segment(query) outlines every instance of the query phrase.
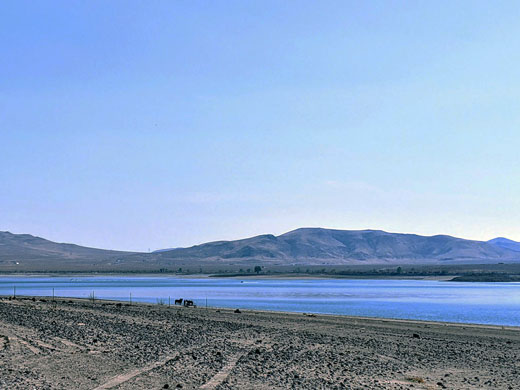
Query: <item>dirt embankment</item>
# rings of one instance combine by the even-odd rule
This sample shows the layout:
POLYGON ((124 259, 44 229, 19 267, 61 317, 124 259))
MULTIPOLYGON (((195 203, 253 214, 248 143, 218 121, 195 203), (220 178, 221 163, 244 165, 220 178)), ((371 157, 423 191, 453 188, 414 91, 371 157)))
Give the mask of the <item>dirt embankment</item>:
POLYGON ((0 389, 208 389, 441 389, 517 389, 520 372, 520 328, 509 328, 313 315, 208 309, 171 307, 152 305, 134 305, 76 300, 59 300, 55 302, 25 299, 0 299, 0 389))

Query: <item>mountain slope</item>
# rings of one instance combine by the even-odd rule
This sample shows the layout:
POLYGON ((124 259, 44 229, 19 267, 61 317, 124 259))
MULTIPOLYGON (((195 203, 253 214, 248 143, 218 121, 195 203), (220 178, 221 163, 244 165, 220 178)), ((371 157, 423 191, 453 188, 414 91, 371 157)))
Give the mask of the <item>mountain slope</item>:
POLYGON ((520 242, 517 242, 503 237, 499 237, 494 239, 487 241, 489 243, 499 247, 517 252, 520 252, 520 242))
POLYGON ((45 270, 50 269, 62 268, 61 265, 69 265, 80 266, 105 262, 108 259, 129 255, 132 252, 125 252, 99 249, 80 246, 74 244, 58 243, 27 234, 15 234, 8 232, 0 232, 0 265, 9 266, 22 265, 17 268, 26 268, 27 266, 31 269, 36 268, 45 270))
POLYGON ((513 261, 520 258, 519 253, 484 242, 468 240, 442 235, 428 237, 411 234, 388 233, 383 231, 373 230, 354 231, 314 228, 302 228, 278 236, 264 235, 233 241, 220 241, 162 252, 157 255, 164 259, 196 259, 231 260, 262 259, 268 263, 330 264, 378 263, 453 262, 480 262, 513 261))

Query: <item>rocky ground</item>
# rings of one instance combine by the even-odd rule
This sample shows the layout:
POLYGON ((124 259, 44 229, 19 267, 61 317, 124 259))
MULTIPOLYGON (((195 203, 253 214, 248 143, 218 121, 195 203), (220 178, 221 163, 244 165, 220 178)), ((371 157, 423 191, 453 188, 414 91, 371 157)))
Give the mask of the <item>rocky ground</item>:
POLYGON ((94 303, 84 300, 12 299, 2 298, 0 302, 0 389, 312 389, 516 389, 520 375, 520 328, 510 328, 331 316, 244 311, 237 313, 232 310, 170 307, 158 305, 132 305, 98 301, 94 303))

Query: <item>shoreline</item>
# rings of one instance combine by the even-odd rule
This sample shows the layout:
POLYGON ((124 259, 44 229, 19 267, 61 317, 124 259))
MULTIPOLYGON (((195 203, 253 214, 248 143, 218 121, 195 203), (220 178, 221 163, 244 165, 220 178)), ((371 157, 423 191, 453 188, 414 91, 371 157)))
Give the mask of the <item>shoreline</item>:
POLYGON ((12 278, 47 277, 51 278, 66 277, 74 278, 89 277, 129 277, 169 278, 188 279, 206 279, 210 278, 219 279, 240 279, 245 280, 249 279, 258 280, 292 280, 296 279, 305 280, 425 280, 468 283, 516 283, 520 282, 520 275, 515 274, 513 275, 506 274, 497 276, 496 274, 488 275, 473 274, 469 275, 465 274, 457 273, 446 275, 388 275, 366 274, 309 274, 287 273, 259 274, 221 274, 205 273, 179 274, 175 273, 139 272, 74 272, 8 272, 0 273, 0 278, 12 278))
MULTIPOLYGON (((95 298, 95 303, 92 304, 89 298, 84 298, 61 296, 55 296, 53 301, 59 301, 63 302, 67 301, 78 302, 94 305, 99 304, 121 304, 127 306, 139 306, 174 310, 178 309, 195 310, 216 310, 232 312, 238 309, 240 312, 252 314, 259 313, 276 315, 281 314, 289 316, 326 317, 341 319, 406 323, 418 325, 422 324, 444 326, 451 326, 467 328, 504 329, 520 331, 520 325, 507 325, 478 323, 438 321, 390 317, 378 317, 347 315, 331 313, 315 312, 308 311, 306 312, 275 310, 267 310, 243 308, 237 305, 237 307, 207 306, 198 306, 185 308, 181 305, 176 305, 172 303, 170 306, 166 303, 161 304, 150 302, 108 299, 100 298, 95 298)), ((52 296, 35 296, 17 295, 15 299, 8 295, 0 295, 0 301, 10 300, 29 301, 33 300, 38 301, 44 300, 49 303, 53 303, 52 296)))
POLYGON ((91 277, 142 277, 159 278, 200 279, 212 278, 221 279, 255 279, 278 280, 291 280, 295 279, 310 280, 330 279, 375 280, 435 280, 448 281, 457 275, 439 276, 413 276, 379 275, 337 275, 331 274, 315 275, 287 273, 274 274, 244 275, 232 274, 234 275, 218 274, 200 274, 150 273, 124 273, 116 272, 112 273, 108 272, 85 272, 87 273, 75 272, 67 273, 53 272, 37 273, 39 272, 14 273, 0 273, 0 277, 91 277))
POLYGON ((410 320, 400 320, 330 315, 307 315, 295 313, 234 309, 168 307, 146 303, 129 304, 111 300, 93 302, 79 298, 57 298, 55 303, 48 299, 19 298, 15 300, 0 298, 0 388, 18 389, 33 388, 60 389, 122 389, 126 390, 171 388, 182 389, 332 389, 355 388, 388 389, 412 388, 502 389, 515 388, 518 375, 517 358, 520 354, 520 328, 410 320))

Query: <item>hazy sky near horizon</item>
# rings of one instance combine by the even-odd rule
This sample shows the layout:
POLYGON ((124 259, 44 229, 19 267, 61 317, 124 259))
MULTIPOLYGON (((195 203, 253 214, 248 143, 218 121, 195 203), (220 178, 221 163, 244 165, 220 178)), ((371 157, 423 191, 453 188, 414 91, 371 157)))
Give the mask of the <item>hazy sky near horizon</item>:
POLYGON ((442 233, 473 239, 488 239, 498 236, 520 239, 520 1, 220 1, 38 1, 6 0, 0 6, 0 230, 39 235, 52 240, 106 248, 142 250, 191 245, 216 239, 233 239, 265 233, 279 234, 304 225, 350 229, 370 228, 430 235, 442 233))

